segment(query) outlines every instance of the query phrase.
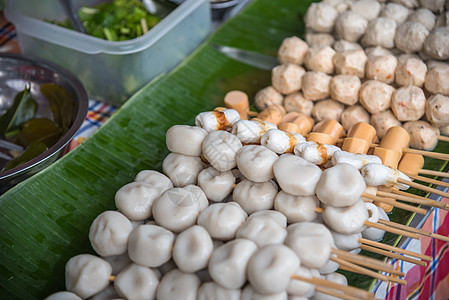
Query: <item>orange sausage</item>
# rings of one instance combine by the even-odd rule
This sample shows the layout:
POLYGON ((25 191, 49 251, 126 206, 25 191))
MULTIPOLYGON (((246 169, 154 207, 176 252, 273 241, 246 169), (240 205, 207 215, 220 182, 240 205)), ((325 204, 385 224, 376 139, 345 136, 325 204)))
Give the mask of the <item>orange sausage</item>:
POLYGON ((246 93, 236 90, 234 90, 227 93, 224 98, 224 102, 226 107, 229 108, 236 110, 239 114, 241 119, 248 119, 249 103, 248 97, 246 93))
POLYGON ((314 124, 314 120, 311 117, 304 114, 303 114, 298 117, 294 119, 292 123, 296 124, 299 128, 300 132, 299 133, 303 135, 305 135, 311 131, 314 124))
POLYGON ((308 141, 312 141, 324 144, 335 145, 338 139, 339 139, 343 136, 344 132, 343 126, 335 120, 328 120, 324 122, 320 127, 318 132, 311 132, 308 137, 308 141))
POLYGON ((287 113, 283 116, 282 123, 290 123, 294 121, 297 118, 303 115, 302 113, 292 111, 287 113))
POLYGON ((351 127, 348 133, 348 137, 343 141, 342 150, 352 153, 362 154, 366 154, 371 146, 371 144, 376 136, 376 131, 373 126, 367 123, 363 122, 359 122, 351 127))
POLYGON ((300 130, 299 126, 294 123, 286 122, 288 123, 283 123, 279 124, 278 129, 286 132, 290 132, 297 133, 301 134, 301 130, 300 130))
POLYGON ((280 105, 271 105, 260 112, 257 117, 258 119, 278 125, 282 122, 282 119, 285 114, 285 110, 280 109, 280 105))
POLYGON ((418 154, 407 153, 403 153, 398 165, 398 170, 405 173, 410 173, 416 175, 418 175, 419 171, 423 168, 424 164, 424 158, 422 155, 418 154))
POLYGON ((402 155, 402 149, 408 148, 410 137, 407 131, 403 128, 398 126, 393 127, 389 128, 387 132, 381 141, 379 147, 375 147, 373 154, 377 156, 381 159, 383 164, 388 166, 396 170, 402 155))
POLYGON ((378 147, 375 147, 374 150, 373 155, 377 156, 381 159, 382 163, 383 164, 391 168, 396 169, 397 169, 398 164, 401 157, 401 152, 400 152, 390 149, 378 147))

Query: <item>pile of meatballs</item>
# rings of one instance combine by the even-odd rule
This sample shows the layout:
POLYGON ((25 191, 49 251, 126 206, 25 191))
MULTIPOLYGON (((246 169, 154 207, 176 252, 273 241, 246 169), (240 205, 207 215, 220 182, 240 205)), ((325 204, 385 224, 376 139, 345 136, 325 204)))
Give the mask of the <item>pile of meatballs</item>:
POLYGON ((360 121, 370 123, 377 130, 377 136, 380 140, 391 126, 403 126, 411 136, 410 147, 425 150, 432 150, 437 145, 439 135, 449 135, 449 65, 446 61, 449 57, 449 13, 445 9, 445 1, 405 0, 394 1, 358 0, 326 0, 311 4, 305 16, 307 32, 304 40, 294 36, 285 39, 279 48, 278 57, 280 64, 273 69, 271 85, 259 91, 255 97, 255 104, 258 110, 276 110, 282 114, 295 113, 312 116, 317 124, 328 119, 338 120, 346 131, 360 121))

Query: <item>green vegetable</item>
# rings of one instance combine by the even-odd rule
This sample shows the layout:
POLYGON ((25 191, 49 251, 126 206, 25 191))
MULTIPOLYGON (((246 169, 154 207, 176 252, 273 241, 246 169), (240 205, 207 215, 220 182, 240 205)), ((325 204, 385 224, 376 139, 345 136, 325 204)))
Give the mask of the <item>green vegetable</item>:
MULTIPOLYGON (((101 3, 94 7, 90 7, 84 6, 79 9, 78 14, 88 34, 99 38, 111 41, 122 41, 136 38, 146 33, 153 27, 166 15, 176 7, 176 5, 166 0, 153 0, 158 10, 157 15, 148 12, 141 0, 112 0, 114 1, 101 3)), ((73 29, 68 20, 64 24, 56 23, 56 24, 73 29)))
POLYGON ((75 106, 75 102, 72 96, 63 87, 53 84, 47 83, 49 84, 42 84, 40 90, 44 94, 48 100, 50 105, 50 109, 52 113, 54 121, 65 131, 67 131, 73 121, 75 106))
POLYGON ((22 124, 22 128, 16 137, 17 143, 25 147, 26 147, 33 143, 39 142, 43 143, 48 147, 50 147, 56 143, 62 135, 64 131, 58 124, 51 120, 46 118, 36 118, 26 122, 22 124))
POLYGON ((15 96, 13 104, 8 109, 0 118, 0 136, 8 138, 13 136, 18 133, 19 127, 22 123, 34 118, 37 108, 36 101, 32 97, 30 91, 30 86, 27 86, 24 91, 20 92, 15 96))
POLYGON ((6 171, 12 169, 25 163, 36 157, 44 152, 48 149, 45 143, 39 142, 34 142, 29 145, 19 156, 11 160, 7 163, 2 171, 6 171))

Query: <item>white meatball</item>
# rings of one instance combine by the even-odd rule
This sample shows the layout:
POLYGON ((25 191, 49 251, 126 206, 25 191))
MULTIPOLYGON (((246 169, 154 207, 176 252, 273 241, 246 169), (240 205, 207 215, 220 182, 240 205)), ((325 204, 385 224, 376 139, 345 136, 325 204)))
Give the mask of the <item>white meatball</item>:
POLYGON ((312 114, 315 119, 315 120, 320 121, 333 120, 340 121, 342 112, 343 112, 345 105, 337 101, 330 99, 325 99, 327 100, 322 100, 316 103, 314 107, 313 106, 312 114))
POLYGON ((365 65, 367 60, 367 56, 361 48, 360 50, 353 50, 337 53, 335 54, 334 59, 336 74, 350 75, 354 75, 360 78, 364 78, 365 74, 365 65))
POLYGON ((327 228, 324 225, 310 222, 302 222, 290 225, 286 228, 288 233, 285 242, 286 245, 292 249, 301 261, 301 265, 310 268, 316 268, 318 269, 324 266, 330 258, 331 251, 331 247, 334 247, 334 242, 331 234, 327 228))
POLYGON ((136 264, 131 264, 123 270, 118 274, 114 281, 114 286, 119 296, 125 299, 156 299, 156 291, 159 284, 159 280, 156 273, 153 269, 136 264))
POLYGON ((215 131, 208 134, 208 135, 204 140, 202 146, 203 154, 209 163, 217 170, 222 172, 230 170, 236 166, 235 155, 242 146, 242 144, 238 138, 234 135, 228 132, 224 131, 215 131))
POLYGON ((237 166, 242 174, 247 178, 252 181, 257 182, 265 182, 270 180, 274 177, 273 170, 273 165, 278 158, 277 154, 269 149, 263 146, 253 145, 243 146, 236 154, 236 160, 237 166))
POLYGON ((193 198, 193 201, 198 203, 200 210, 201 211, 205 209, 209 204, 209 203, 208 199, 206 195, 203 191, 199 186, 190 184, 191 185, 184 186, 183 189, 184 189, 191 193, 193 198))
POLYGON ((338 151, 333 155, 332 159, 332 163, 334 166, 340 164, 344 163, 345 164, 349 164, 359 170, 364 166, 367 164, 372 163, 376 163, 381 164, 382 162, 380 158, 374 155, 360 154, 352 153, 344 151, 338 151))
POLYGON ((286 216, 289 224, 293 223, 302 222, 311 222, 317 217, 317 213, 315 212, 315 208, 319 206, 319 199, 315 196, 297 196, 291 195, 283 191, 280 191, 275 198, 274 207, 275 210, 280 212, 286 216))
POLYGON ((395 44, 397 48, 405 52, 420 52, 424 44, 425 39, 429 34, 429 32, 425 26, 420 23, 407 21, 401 24, 397 27, 395 38, 395 44))
POLYGON ((312 3, 309 7, 306 13, 305 18, 305 22, 307 27, 317 32, 331 32, 338 14, 337 10, 333 6, 323 3, 312 3))
POLYGON ((309 50, 312 47, 321 47, 332 46, 334 42, 334 38, 331 34, 327 33, 317 33, 308 31, 305 36, 305 40, 309 46, 309 50))
POLYGON ((349 9, 350 7, 351 1, 345 0, 324 0, 320 1, 323 2, 333 6, 337 11, 339 13, 341 13, 349 9))
POLYGON ((395 56, 391 55, 384 56, 377 56, 369 58, 366 64, 366 69, 365 74, 367 79, 371 79, 380 81, 386 83, 393 83, 395 79, 395 72, 398 60, 395 56))
POLYGON ((152 215, 152 206, 155 200, 160 197, 161 193, 153 184, 142 182, 133 182, 125 185, 118 190, 115 195, 115 204, 119 211, 125 215, 129 219, 135 221, 142 221, 151 217, 152 215))
POLYGON ((425 54, 433 58, 441 60, 445 60, 449 59, 449 25, 444 27, 436 28, 428 35, 426 39, 423 47, 425 54))
POLYGON ((44 300, 83 300, 79 296, 71 292, 64 291, 60 291, 52 294, 45 298, 44 300))
POLYGON ((449 25, 449 12, 447 11, 440 13, 437 17, 435 21, 435 24, 434 29, 436 29, 440 27, 445 27, 449 25))
POLYGON ((172 250, 174 242, 174 234, 170 231, 162 227, 156 225, 144 224, 146 225, 141 225, 134 229, 129 238, 128 249, 128 253, 131 260, 137 264, 149 267, 158 267, 170 260, 172 256, 172 250))
POLYGON ((393 169, 385 165, 375 163, 371 163, 366 165, 361 169, 361 173, 364 179, 367 186, 378 186, 383 185, 389 187, 395 187, 402 190, 405 190, 409 188, 409 186, 401 183, 398 183, 397 179, 400 178, 410 181, 410 178, 398 170, 393 169))
POLYGON ((174 125, 167 130, 166 135, 166 144, 169 151, 181 154, 193 156, 201 156, 201 145, 204 139, 207 134, 207 131, 200 127, 184 125, 174 125))
POLYGON ((261 294, 256 292, 250 284, 249 284, 245 286, 245 287, 242 291, 242 292, 240 300, 285 300, 289 299, 286 291, 274 294, 265 294, 267 295, 261 294))
POLYGON ((291 249, 286 246, 280 244, 278 245, 267 245, 257 250, 253 255, 249 261, 248 268, 248 279, 250 283, 257 292, 263 294, 272 294, 281 292, 286 290, 290 283, 292 274, 300 267, 300 261, 295 253, 291 249))
POLYGON ((246 213, 237 202, 230 202, 226 203, 214 203, 200 213, 197 224, 203 227, 208 231, 212 238, 223 240, 229 240, 234 238, 237 230, 245 221, 247 217, 246 213))
POLYGON ((284 94, 289 94, 300 90, 301 87, 302 77, 304 75, 305 71, 302 67, 296 64, 292 63, 285 64, 279 65, 272 69, 272 74, 271 81, 274 88, 284 94))
POLYGON ((98 257, 88 254, 81 254, 71 258, 65 265, 65 283, 67 291, 72 292, 84 299, 90 297, 106 288, 109 284, 109 277, 112 273, 112 268, 108 262, 98 257))
POLYGON ((308 71, 313 71, 322 72, 328 74, 332 74, 334 71, 334 67, 333 58, 336 52, 329 46, 325 46, 321 47, 311 47, 305 56, 304 63, 308 71))
POLYGON ((362 232, 365 228, 364 227, 364 223, 369 217, 363 201, 359 200, 350 206, 342 207, 325 206, 324 210, 322 215, 325 222, 331 229, 337 232, 345 234, 350 234, 362 232))
POLYGON ((408 15, 407 21, 414 22, 418 22, 422 24, 429 31, 430 31, 434 28, 436 19, 435 15, 428 9, 424 8, 419 8, 414 11, 408 15))
POLYGON ((345 108, 341 115, 341 123, 345 131, 347 131, 354 125, 360 122, 362 122, 369 123, 370 115, 361 105, 353 105, 345 108))
POLYGON ((420 87, 424 84, 427 71, 427 66, 422 60, 414 58, 408 58, 404 60, 399 60, 398 64, 395 71, 396 83, 401 86, 414 85, 420 87))
POLYGON ((322 165, 331 160, 334 153, 341 150, 336 146, 318 143, 312 141, 308 141, 295 146, 294 153, 298 156, 313 164, 318 165, 322 165))
POLYGON ((213 111, 203 112, 199 114, 195 117, 195 125, 204 129, 208 132, 219 130, 224 130, 233 124, 240 119, 240 115, 236 110, 232 109, 226 109, 222 111, 213 111))
POLYGON ((198 176, 198 185, 203 191, 209 200, 215 202, 220 202, 227 197, 226 196, 230 194, 232 190, 236 180, 234 176, 231 171, 220 172, 212 167, 208 167, 200 172, 198 176))
POLYGON ((130 264, 132 263, 127 252, 126 253, 119 255, 111 256, 107 257, 103 257, 103 259, 109 263, 111 265, 112 269, 112 274, 116 275, 117 274, 126 267, 130 264))
POLYGON ((248 218, 252 218, 260 216, 265 216, 270 218, 277 222, 280 225, 285 228, 287 225, 287 220, 286 216, 282 213, 278 211, 274 210, 260 210, 251 214, 248 218))
POLYGON ((413 148, 423 150, 433 150, 436 146, 438 142, 438 138, 439 132, 438 128, 433 126, 425 121, 411 121, 403 124, 403 128, 406 129, 410 136, 410 147, 413 148))
POLYGON ((302 86, 302 91, 305 98, 313 101, 323 99, 329 96, 329 87, 330 81, 332 77, 322 72, 311 71, 305 73, 302 80, 303 81, 302 86))
POLYGON ((272 86, 269 86, 262 89, 256 93, 254 101, 255 104, 257 109, 261 111, 269 106, 276 104, 282 104, 283 99, 283 95, 272 86))
POLYGON ((388 17, 380 17, 369 22, 366 30, 364 35, 362 39, 362 44, 368 47, 371 46, 381 46, 385 48, 394 48, 394 41, 395 33, 397 25, 395 19, 388 17))
POLYGON ((346 40, 342 39, 337 41, 336 41, 333 46, 334 50, 337 52, 344 52, 354 50, 358 50, 362 49, 362 48, 359 43, 355 42, 350 42, 346 40))
POLYGON ((439 64, 441 65, 437 65, 428 71, 425 78, 425 88, 433 94, 441 94, 449 96, 449 65, 439 64))
POLYGON ((407 18, 410 12, 408 8, 400 4, 396 3, 387 3, 382 9, 380 16, 390 18, 395 20, 397 24, 403 23, 407 18))
POLYGON ((360 174, 357 168, 349 164, 341 163, 325 170, 324 170, 318 183, 316 189, 316 193, 321 202, 325 203, 327 205, 331 205, 335 207, 341 207, 353 205, 359 201, 362 193, 365 189, 366 185, 363 178, 360 174))
POLYGON ((427 119, 434 125, 439 127, 444 126, 449 124, 449 97, 437 94, 430 97, 427 101, 425 110, 427 119))
POLYGON ((285 228, 272 218, 267 216, 253 216, 255 217, 248 218, 242 226, 238 230, 236 234, 236 238, 244 238, 253 241, 259 248, 265 245, 274 244, 282 244, 287 236, 287 232, 285 228))
POLYGON ((188 190, 181 188, 173 188, 163 193, 161 197, 154 202, 152 210, 154 220, 160 225, 174 232, 180 232, 195 224, 198 216, 201 210, 200 204, 197 198, 188 190))
POLYGON ((394 114, 399 121, 415 121, 420 119, 424 115, 425 111, 426 98, 424 93, 422 89, 418 87, 414 86, 406 86, 398 89, 393 93, 391 100, 391 108, 394 114))
POLYGON ((250 214, 256 211, 260 210, 273 209, 274 199, 278 191, 276 187, 270 182, 255 182, 248 180, 243 180, 236 185, 233 192, 232 199, 239 204, 246 213, 250 214))
POLYGON ((173 188, 173 184, 169 178, 165 175, 157 171, 153 170, 143 170, 138 173, 134 179, 134 182, 143 182, 154 185, 156 189, 158 189, 160 193, 161 194, 170 188, 173 188))
POLYGON ((345 104, 349 105, 353 105, 358 102, 359 91, 361 86, 361 81, 357 76, 353 75, 335 75, 330 81, 329 90, 331 98, 345 104))
POLYGON ((379 139, 383 138, 388 130, 390 128, 394 126, 401 126, 401 122, 399 122, 392 112, 391 110, 387 110, 374 114, 372 114, 370 118, 370 124, 376 129, 376 133, 379 139))
MULTIPOLYGON (((363 238, 369 239, 375 241, 381 241, 386 231, 372 227, 367 227, 362 233, 363 238)), ((376 206, 379 214, 379 219, 381 219, 389 221, 389 217, 381 207, 376 206)))
POLYGON ((369 21, 374 19, 379 15, 381 8, 381 6, 379 2, 375 0, 361 0, 354 2, 351 6, 351 10, 362 16, 365 19, 369 21))
MULTIPOLYGON (((242 143, 260 143, 260 138, 261 140, 262 135, 270 129, 276 129, 277 127, 276 125, 269 122, 267 122, 257 119, 251 120, 240 120, 234 124, 232 130, 232 134, 236 135, 242 143)), ((294 93, 286 97, 296 94, 294 93)))
POLYGON ((346 251, 351 251, 360 247, 362 245, 359 241, 363 234, 359 233, 349 234, 344 234, 331 230, 330 231, 332 234, 335 244, 337 248, 346 251))
POLYGON ((278 51, 278 57, 279 61, 283 64, 290 63, 298 64, 299 65, 303 64, 304 57, 309 48, 308 44, 301 39, 295 36, 293 36, 284 39, 278 51))
MULTIPOLYGON (((324 279, 338 284, 341 285, 347 286, 348 284, 346 277, 342 274, 333 272, 324 276, 324 279)), ((317 292, 316 292, 313 297, 314 300, 337 300, 340 298, 336 298, 323 293, 317 292)))
MULTIPOLYGON (((293 300, 297 299, 297 297, 303 297, 308 300, 314 293, 314 285, 304 281, 298 280, 292 280, 289 285, 287 289, 288 294, 291 300, 291 296, 296 297, 293 300)), ((294 274, 309 278, 315 277, 319 277, 319 273, 315 270, 300 266, 298 270, 294 274)))
POLYGON ((89 234, 89 239, 95 252, 101 256, 110 256, 124 254, 127 250, 128 238, 133 228, 129 219, 119 212, 113 211, 105 211, 96 217, 90 227, 89 234))
MULTIPOLYGON (((331 274, 337 271, 338 270, 340 265, 337 263, 331 260, 329 260, 324 266, 319 269, 318 270, 321 275, 324 275, 331 274)), ((330 256, 332 257, 336 257, 336 255, 334 254, 330 256)), ((317 294, 316 292, 315 294, 317 294)))
POLYGON ((198 294, 197 299, 200 300, 218 299, 235 300, 239 300, 241 292, 240 289, 227 289, 219 285, 212 281, 208 282, 206 282, 202 284, 198 290, 198 294))
POLYGON ((257 249, 257 245, 253 242, 247 239, 238 239, 228 242, 217 248, 213 252, 209 264, 208 269, 211 276, 214 280, 217 283, 221 286, 228 289, 237 289, 242 287, 245 283, 247 279, 247 266, 250 258, 257 249))
POLYGON ((391 86, 385 83, 375 80, 366 80, 362 85, 360 89, 360 102, 367 111, 373 114, 389 109, 392 95, 395 89, 391 86))
POLYGON ((297 133, 287 132, 277 129, 270 129, 262 136, 261 141, 261 145, 267 148, 273 152, 279 154, 287 153, 291 153, 296 145, 305 141, 305 138, 301 135, 297 133))
POLYGON ((202 227, 198 225, 194 225, 180 233, 176 238, 173 250, 173 260, 181 271, 188 273, 192 273, 201 270, 207 266, 213 250, 213 246, 212 239, 207 231, 202 227))
POLYGON ((295 155, 287 154, 283 154, 273 166, 274 173, 278 183, 284 191, 290 194, 300 196, 310 196, 315 194, 315 189, 322 172, 320 168, 295 155))
POLYGON ((297 92, 288 95, 284 98, 283 105, 287 112, 300 112, 310 116, 313 108, 313 101, 306 99, 305 98, 301 92, 297 92))
POLYGON ((206 165, 202 161, 200 157, 188 156, 180 154, 174 153, 169 153, 163 161, 162 166, 164 174, 168 176, 175 186, 180 187, 190 184, 197 184, 197 177, 200 171, 204 169, 206 165))
POLYGON ((200 281, 198 277, 194 274, 190 274, 182 272, 178 269, 174 269, 163 276, 158 286, 156 296, 158 300, 170 300, 174 299, 197 300, 197 291, 200 285, 200 281))

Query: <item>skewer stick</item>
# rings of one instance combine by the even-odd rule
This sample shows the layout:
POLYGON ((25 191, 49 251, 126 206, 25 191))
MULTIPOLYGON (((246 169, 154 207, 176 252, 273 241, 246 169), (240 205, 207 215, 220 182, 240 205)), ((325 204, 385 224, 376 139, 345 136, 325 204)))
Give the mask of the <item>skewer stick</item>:
POLYGON ((432 261, 432 257, 404 249, 403 249, 385 244, 378 242, 372 241, 368 239, 362 238, 358 238, 359 243, 365 244, 392 251, 399 253, 404 254, 427 261, 432 261))
POLYGON ((389 281, 404 285, 407 284, 405 280, 381 274, 371 270, 364 268, 360 266, 344 260, 335 257, 331 257, 331 260, 343 266, 349 267, 362 274, 367 275, 380 280, 385 281, 389 281))
POLYGON ((422 235, 449 242, 449 237, 444 236, 439 234, 428 232, 427 231, 415 228, 401 224, 381 219, 380 218, 378 222, 385 225, 394 227, 416 233, 422 235))
MULTIPOLYGON (((389 232, 399 235, 401 235, 420 240, 420 235, 416 234, 406 231, 380 224, 368 221, 365 221, 364 224, 365 226, 372 227, 383 230, 389 232)), ((324 209, 319 207, 316 207, 314 212, 321 213, 325 210, 324 209)))
POLYGON ((420 169, 418 172, 419 174, 435 176, 449 178, 449 173, 445 172, 435 171, 434 170, 420 169))
POLYGON ((405 256, 399 254, 384 250, 374 247, 362 244, 360 247, 360 249, 386 256, 386 257, 390 257, 395 259, 404 261, 418 265, 422 266, 426 266, 427 264, 426 262, 405 256))
POLYGON ((424 182, 437 185, 440 186, 449 187, 449 183, 444 182, 422 176, 416 175, 406 172, 404 172, 404 174, 413 179, 424 182))
POLYGON ((401 195, 403 195, 419 199, 424 200, 428 200, 436 202, 443 204, 444 204, 444 209, 449 209, 449 204, 436 201, 437 200, 432 200, 428 198, 423 197, 418 195, 409 193, 395 189, 389 189, 388 191, 394 194, 401 195))
POLYGON ((348 300, 358 300, 358 298, 344 294, 344 293, 339 292, 329 289, 319 286, 315 286, 314 288, 316 292, 318 292, 332 296, 336 297, 336 298, 348 300))
POLYGON ((362 196, 369 199, 380 202, 392 205, 393 206, 409 211, 414 212, 425 215, 428 212, 424 209, 420 208, 410 205, 398 202, 394 200, 389 199, 382 197, 377 196, 366 193, 362 193, 362 196))
POLYGON ((345 294, 356 297, 359 299, 375 299, 373 294, 365 290, 349 286, 342 285, 331 281, 315 277, 311 278, 295 274, 290 277, 293 279, 300 280, 314 285, 328 288, 344 292, 345 294))
POLYGON ((115 275, 110 275, 108 278, 109 281, 114 281, 116 277, 115 275))
POLYGON ((368 257, 363 255, 359 255, 344 251, 339 249, 331 248, 331 252, 337 255, 337 257, 355 264, 363 266, 372 269, 381 271, 402 277, 406 275, 402 271, 395 270, 393 265, 386 263, 380 260, 368 257))
POLYGON ((439 135, 438 138, 438 140, 445 141, 445 142, 449 142, 449 137, 445 136, 443 136, 439 135))
POLYGON ((421 190, 439 195, 444 197, 449 198, 449 193, 446 193, 436 189, 414 182, 400 178, 397 178, 398 183, 399 182, 421 190))
POLYGON ((426 205, 443 209, 446 209, 446 204, 438 201, 432 200, 427 198, 421 199, 416 197, 408 196, 381 191, 377 191, 377 196, 394 198, 398 200, 405 201, 417 204, 426 205))
POLYGON ((366 221, 365 220, 364 225, 382 230, 399 235, 400 235, 420 240, 420 235, 403 230, 392 227, 385 225, 368 221, 366 221))
POLYGON ((440 153, 427 151, 414 149, 409 148, 405 148, 401 150, 405 153, 409 153, 418 154, 425 156, 442 160, 448 160, 449 162, 449 155, 444 153, 440 153))

